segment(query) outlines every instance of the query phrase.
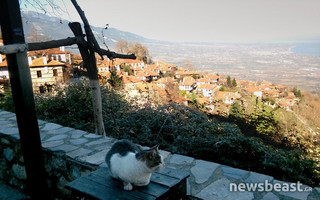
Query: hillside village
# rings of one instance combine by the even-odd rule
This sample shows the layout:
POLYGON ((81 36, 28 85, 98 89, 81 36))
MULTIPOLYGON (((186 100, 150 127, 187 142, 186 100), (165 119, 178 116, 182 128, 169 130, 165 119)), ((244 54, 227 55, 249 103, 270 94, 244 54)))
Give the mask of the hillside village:
MULTIPOLYGON (((195 104, 204 108, 210 113, 223 113, 227 109, 221 109, 221 105, 226 108, 244 95, 252 95, 263 100, 267 104, 271 106, 278 105, 288 111, 299 100, 295 95, 292 88, 284 85, 276 85, 267 81, 232 80, 236 82, 234 86, 228 85, 228 79, 217 74, 201 73, 161 61, 156 61, 151 64, 146 64, 142 61, 138 60, 123 59, 103 60, 97 56, 97 65, 100 81, 107 87, 112 87, 108 84, 113 68, 122 81, 122 87, 127 98, 132 99, 136 99, 138 103, 144 103, 151 99, 158 103, 173 102, 186 105, 195 104)), ((30 68, 34 92, 37 93, 50 93, 55 86, 69 82, 86 75, 86 71, 83 67, 80 55, 70 53, 63 47, 59 48, 39 51, 33 51, 28 53, 28 61, 30 68)), ((3 55, 0 56, 0 81, 4 82, 8 80, 9 76, 6 57, 3 55)))

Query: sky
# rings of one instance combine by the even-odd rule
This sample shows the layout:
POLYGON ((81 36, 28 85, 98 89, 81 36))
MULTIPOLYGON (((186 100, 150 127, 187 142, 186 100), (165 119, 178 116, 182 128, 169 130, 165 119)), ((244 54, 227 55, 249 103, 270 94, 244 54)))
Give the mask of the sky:
MULTIPOLYGON (((299 38, 314 37, 320 41, 320 0, 112 0, 76 0, 85 13, 90 24, 96 26, 102 27, 106 24, 113 28, 137 34, 150 39, 175 42, 218 42, 223 43, 228 42, 232 43, 236 42, 245 43, 290 41, 299 38)), ((60 12, 59 17, 72 21, 80 21, 80 20, 70 0, 54 0, 65 12, 60 12)), ((32 6, 23 4, 27 0, 21 0, 23 9, 32 10, 32 6)), ((47 0, 32 0, 39 1, 46 5, 47 0)))

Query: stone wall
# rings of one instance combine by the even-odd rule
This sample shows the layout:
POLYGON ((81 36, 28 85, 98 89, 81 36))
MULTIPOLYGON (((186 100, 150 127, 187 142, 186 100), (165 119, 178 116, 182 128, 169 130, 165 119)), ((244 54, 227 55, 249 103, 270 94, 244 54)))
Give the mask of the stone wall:
MULTIPOLYGON (((105 166, 104 159, 105 155, 116 140, 112 138, 101 136, 43 121, 39 120, 40 135, 44 151, 44 155, 46 170, 49 176, 49 186, 55 195, 59 195, 65 197, 69 195, 68 191, 64 188, 65 184, 101 166, 105 166)), ((189 157, 177 154, 172 154, 166 151, 161 151, 167 167, 188 171, 191 174, 187 181, 187 194, 193 197, 203 199, 241 199, 245 200, 256 199, 271 200, 284 199, 288 200, 293 199, 311 200, 320 199, 320 188, 311 188, 305 185, 300 186, 306 191, 302 192, 268 191, 261 192, 257 191, 243 191, 231 192, 229 188, 232 183, 240 184, 255 183, 263 183, 267 181, 271 184, 283 185, 287 183, 276 180, 273 177, 257 173, 234 168, 216 163, 199 160, 189 157)), ((15 115, 16 114, 0 110, 0 179, 9 184, 24 190, 26 176, 19 141, 19 137, 15 115)))

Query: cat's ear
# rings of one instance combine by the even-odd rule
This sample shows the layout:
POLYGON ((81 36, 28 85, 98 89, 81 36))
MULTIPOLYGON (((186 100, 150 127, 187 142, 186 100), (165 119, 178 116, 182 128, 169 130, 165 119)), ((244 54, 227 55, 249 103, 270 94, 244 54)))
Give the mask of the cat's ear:
POLYGON ((159 149, 160 144, 158 144, 153 147, 150 149, 153 150, 158 151, 159 149))

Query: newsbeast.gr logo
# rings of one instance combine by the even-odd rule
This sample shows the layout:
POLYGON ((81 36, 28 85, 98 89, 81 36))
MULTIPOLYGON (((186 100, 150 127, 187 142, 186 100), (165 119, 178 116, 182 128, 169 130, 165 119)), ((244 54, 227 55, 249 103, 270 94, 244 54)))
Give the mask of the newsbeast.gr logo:
POLYGON ((272 191, 279 192, 308 192, 312 191, 312 187, 304 186, 298 181, 297 183, 278 183, 280 182, 275 183, 271 183, 270 184, 268 180, 263 181, 265 182, 257 183, 241 183, 237 184, 235 183, 230 183, 229 187, 229 191, 234 192, 238 192, 236 191, 242 192, 246 191, 253 192, 257 191, 260 192, 268 192, 272 191))

